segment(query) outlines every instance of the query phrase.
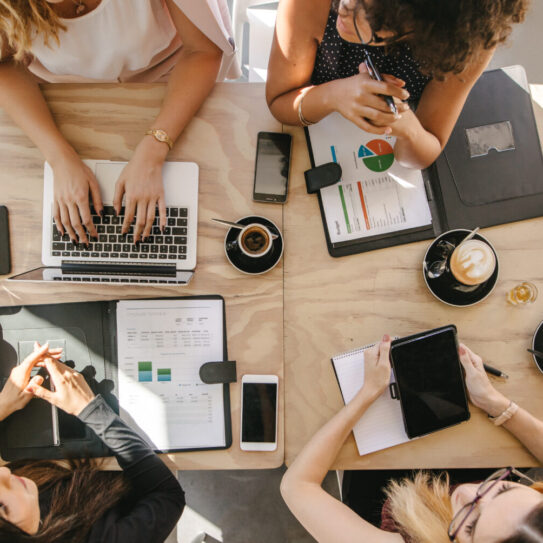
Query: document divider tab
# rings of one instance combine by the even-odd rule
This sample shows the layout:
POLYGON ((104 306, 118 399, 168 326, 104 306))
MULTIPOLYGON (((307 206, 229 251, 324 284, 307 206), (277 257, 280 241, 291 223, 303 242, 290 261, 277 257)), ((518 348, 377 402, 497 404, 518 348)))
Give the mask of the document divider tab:
POLYGON ((237 382, 236 361, 211 361, 203 364, 199 370, 199 374, 202 381, 207 384, 216 384, 221 383, 221 384, 237 382))

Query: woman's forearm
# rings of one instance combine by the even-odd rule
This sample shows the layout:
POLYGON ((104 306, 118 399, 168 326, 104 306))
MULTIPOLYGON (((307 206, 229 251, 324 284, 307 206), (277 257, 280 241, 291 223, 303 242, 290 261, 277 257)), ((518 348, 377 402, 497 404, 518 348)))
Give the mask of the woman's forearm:
POLYGON ((370 392, 362 392, 358 394, 312 437, 289 468, 283 479, 282 486, 282 493, 288 492, 288 488, 291 483, 296 487, 301 483, 312 483, 320 485, 327 473, 353 427, 367 409, 375 399, 370 392))
MULTIPOLYGON (((502 426, 512 434, 541 462, 543 462, 543 422, 536 418, 523 408, 519 407, 516 413, 507 421, 502 426)), ((496 417, 506 410, 510 404, 510 400, 497 391, 483 400, 478 400, 478 406, 491 416, 496 417)))
POLYGON ((317 122, 336 110, 335 103, 336 98, 335 93, 337 85, 336 81, 329 82, 313 86, 310 85, 293 90, 277 97, 272 100, 268 99, 269 109, 276 119, 283 123, 293 126, 301 126, 301 122, 299 114, 299 104, 303 99, 302 108, 302 114, 304 119, 310 122, 317 122))
POLYGON ((519 408, 515 415, 502 426, 515 436, 539 461, 543 463, 543 422, 536 418, 524 409, 519 408))
POLYGON ((0 63, 0 107, 6 111, 17 125, 22 129, 39 149, 49 162, 54 162, 59 155, 66 152, 75 152, 71 146, 62 135, 55 123, 38 85, 24 67, 11 62, 0 63))
MULTIPOLYGON (((165 96, 159 114, 150 127, 164 130, 172 140, 176 140, 204 102, 214 85, 221 63, 222 54, 218 48, 216 53, 202 52, 198 51, 194 52, 184 51, 172 72, 169 79, 165 96)), ((168 150, 167 146, 156 141, 152 138, 148 138, 149 145, 155 147, 162 160, 166 157, 168 150)))
POLYGON ((397 137, 394 149, 395 158, 403 167, 418 169, 423 169, 429 166, 434 162, 441 152, 442 148, 438 138, 423 127, 413 111, 402 112, 402 118, 394 123, 393 128, 393 135, 397 137))

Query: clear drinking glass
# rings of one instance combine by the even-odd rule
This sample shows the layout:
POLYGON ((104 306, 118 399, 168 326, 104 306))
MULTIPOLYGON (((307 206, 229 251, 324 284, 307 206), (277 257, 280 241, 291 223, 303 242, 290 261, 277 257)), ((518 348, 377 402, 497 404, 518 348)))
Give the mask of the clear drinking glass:
POLYGON ((537 299, 538 293, 537 287, 532 283, 528 281, 523 281, 515 286, 507 292, 506 297, 506 301, 512 305, 524 305, 532 303, 537 299))

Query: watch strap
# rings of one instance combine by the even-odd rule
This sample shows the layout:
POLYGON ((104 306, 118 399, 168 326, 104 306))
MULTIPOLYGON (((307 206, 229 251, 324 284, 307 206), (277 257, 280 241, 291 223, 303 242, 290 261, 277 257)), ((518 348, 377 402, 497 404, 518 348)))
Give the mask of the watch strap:
POLYGON ((518 410, 518 405, 512 401, 511 401, 509 405, 502 413, 495 417, 489 415, 488 418, 492 421, 495 426, 500 426, 511 418, 518 410))
POLYGON ((150 129, 145 132, 145 135, 150 135, 154 137, 158 141, 162 143, 166 143, 171 151, 173 147, 173 142, 166 132, 163 129, 150 129))

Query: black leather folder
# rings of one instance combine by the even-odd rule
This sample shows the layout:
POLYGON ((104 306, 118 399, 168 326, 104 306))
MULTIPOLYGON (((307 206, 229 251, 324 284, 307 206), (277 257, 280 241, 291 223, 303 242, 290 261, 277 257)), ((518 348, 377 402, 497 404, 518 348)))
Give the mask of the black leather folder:
MULTIPOLYGON (((77 371, 84 373, 93 392, 100 393, 112 408, 119 413, 118 393, 116 301, 89 302, 7 307, 0 308, 0 386, 4 385, 12 368, 18 363, 18 342, 34 340, 41 342, 52 339, 65 338, 67 359, 63 361, 73 365, 77 371)), ((59 444, 54 443, 54 425, 51 421, 51 406, 43 400, 33 399, 24 409, 15 412, 0 423, 0 452, 2 459, 9 461, 19 459, 52 459, 109 456, 111 453, 101 440, 77 418, 57 409, 59 444)), ((191 450, 223 449, 231 447, 232 441, 229 383, 236 380, 235 362, 228 362, 225 308, 224 300, 220 295, 187 297, 178 299, 222 299, 223 347, 223 361, 202 361, 200 376, 204 383, 223 383, 225 446, 175 450, 161 450, 156 452, 185 452, 191 450)))
MULTIPOLYGON (((433 223, 425 227, 332 244, 326 225, 325 212, 319 192, 319 202, 328 249, 331 256, 338 257, 433 238, 450 229, 485 227, 543 216, 543 158, 525 72, 520 65, 485 72, 476 83, 470 93, 449 140, 443 151, 434 164, 422 172, 433 223)), ((312 167, 315 167, 309 131, 306 127, 306 138, 312 167)))

